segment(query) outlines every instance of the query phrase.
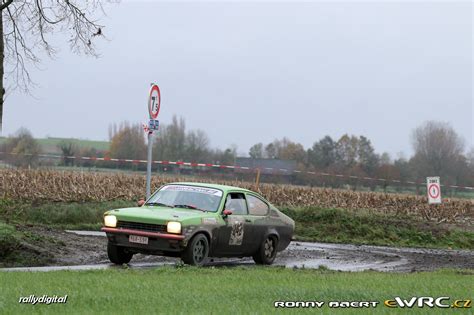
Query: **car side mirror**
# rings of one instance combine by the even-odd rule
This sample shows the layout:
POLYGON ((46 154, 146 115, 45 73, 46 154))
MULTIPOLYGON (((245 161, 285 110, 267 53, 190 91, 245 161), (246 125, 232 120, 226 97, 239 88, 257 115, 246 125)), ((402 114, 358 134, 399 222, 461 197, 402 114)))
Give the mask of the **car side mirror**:
POLYGON ((139 199, 137 203, 137 206, 140 207, 144 205, 145 204, 145 200, 142 198, 143 199, 139 199))
POLYGON ((232 213, 232 210, 225 209, 223 212, 223 214, 224 218, 228 216, 228 215, 232 215, 233 211, 232 213))

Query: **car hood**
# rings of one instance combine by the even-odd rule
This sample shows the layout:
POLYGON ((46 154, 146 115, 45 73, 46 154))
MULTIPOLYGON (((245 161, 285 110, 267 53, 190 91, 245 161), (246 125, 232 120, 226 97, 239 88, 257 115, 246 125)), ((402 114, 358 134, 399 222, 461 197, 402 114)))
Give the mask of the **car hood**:
POLYGON ((106 214, 111 214, 116 216, 118 220, 134 222, 157 224, 165 224, 169 221, 182 221, 186 219, 190 219, 206 217, 214 213, 206 213, 198 210, 170 208, 166 207, 148 206, 141 206, 143 207, 138 207, 117 209, 106 212, 106 214))

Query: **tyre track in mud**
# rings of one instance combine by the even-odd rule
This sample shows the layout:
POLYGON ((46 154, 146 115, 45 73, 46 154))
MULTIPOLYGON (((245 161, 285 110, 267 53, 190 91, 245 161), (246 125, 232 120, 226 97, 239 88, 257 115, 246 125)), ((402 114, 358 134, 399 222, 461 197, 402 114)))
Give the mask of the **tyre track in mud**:
MULTIPOLYGON (((411 248, 400 248, 379 246, 319 243, 299 242, 295 241, 283 252, 278 253, 274 265, 292 268, 317 268, 324 266, 332 270, 349 271, 355 271, 372 270, 388 272, 405 272, 430 271, 442 268, 474 269, 474 251, 466 250, 431 249, 411 248)), ((48 248, 52 258, 50 265, 14 268, 1 268, 0 271, 43 271, 66 270, 83 270, 117 268, 124 268, 112 265, 107 258, 105 234, 101 232, 83 231, 59 231, 37 228, 35 232, 46 235, 61 242, 64 246, 56 246, 48 248)), ((127 268, 150 268, 165 265, 175 265, 181 261, 176 258, 136 254, 127 268)), ((227 259, 211 259, 207 265, 216 267, 223 266, 251 266, 255 265, 252 259, 246 258, 241 259, 231 258, 227 259)))

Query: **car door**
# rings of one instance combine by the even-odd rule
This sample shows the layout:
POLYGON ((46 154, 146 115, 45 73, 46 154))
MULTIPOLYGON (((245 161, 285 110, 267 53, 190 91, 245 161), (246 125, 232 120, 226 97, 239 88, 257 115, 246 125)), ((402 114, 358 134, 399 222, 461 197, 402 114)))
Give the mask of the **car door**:
POLYGON ((218 234, 217 247, 215 251, 217 256, 238 256, 244 254, 245 235, 249 227, 245 225, 250 222, 246 222, 248 215, 247 202, 246 204, 245 194, 241 192, 229 192, 226 197, 224 207, 221 211, 226 210, 231 210, 233 214, 223 217, 224 224, 218 228, 218 234))
POLYGON ((245 246, 245 250, 246 254, 252 254, 256 252, 263 242, 265 236, 270 227, 271 223, 268 218, 269 214, 269 206, 264 200, 257 196, 253 194, 247 193, 246 196, 248 214, 245 219, 247 224, 246 239, 244 239, 245 246))

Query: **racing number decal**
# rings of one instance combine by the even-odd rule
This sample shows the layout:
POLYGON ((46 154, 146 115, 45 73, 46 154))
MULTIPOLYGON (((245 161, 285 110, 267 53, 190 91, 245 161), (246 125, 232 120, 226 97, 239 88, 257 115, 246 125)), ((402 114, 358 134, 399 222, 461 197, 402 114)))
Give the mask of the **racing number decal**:
POLYGON ((243 240, 244 231, 243 220, 239 220, 236 218, 232 218, 234 219, 230 222, 232 226, 231 227, 231 232, 229 241, 229 245, 241 245, 243 240))

